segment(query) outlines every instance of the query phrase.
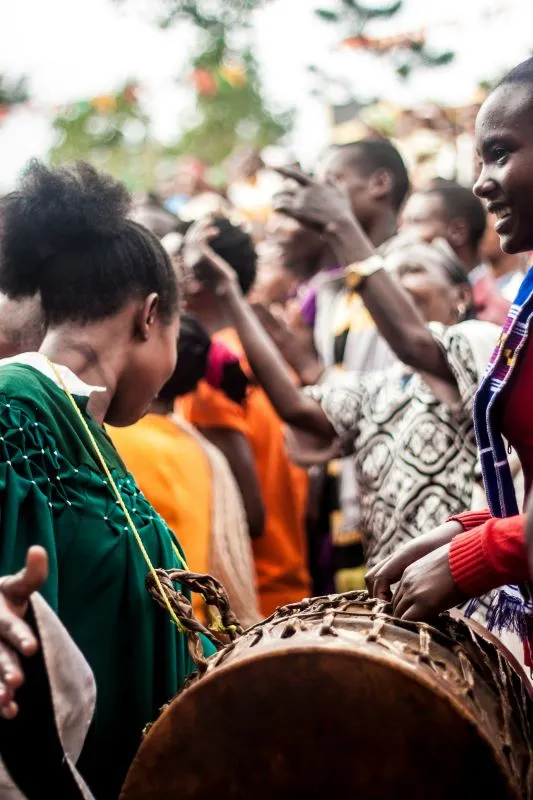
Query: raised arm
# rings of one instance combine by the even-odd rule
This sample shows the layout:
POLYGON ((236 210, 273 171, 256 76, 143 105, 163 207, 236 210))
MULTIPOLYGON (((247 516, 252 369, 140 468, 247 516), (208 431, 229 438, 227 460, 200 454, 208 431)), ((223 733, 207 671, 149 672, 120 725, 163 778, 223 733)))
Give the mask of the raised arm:
MULTIPOLYGON (((444 354, 426 326, 425 321, 407 292, 383 268, 379 268, 360 282, 357 288, 380 333, 400 360, 415 369, 455 385, 455 380, 449 368, 444 354)), ((348 200, 336 187, 321 184, 295 169, 284 169, 277 170, 285 177, 293 180, 293 188, 287 189, 276 197, 275 207, 277 211, 288 215, 314 230, 319 230, 334 252, 340 267, 361 263, 377 253, 351 212, 348 200)))
POLYGON ((209 247, 209 241, 216 232, 205 223, 199 223, 187 234, 185 260, 190 269, 200 262, 209 266, 209 274, 204 277, 204 283, 211 286, 218 295, 224 297, 225 308, 231 318, 245 349, 248 360, 259 382, 265 390, 277 413, 288 424, 315 434, 328 442, 335 438, 334 430, 318 403, 301 392, 295 384, 291 373, 282 356, 243 296, 233 270, 209 247))

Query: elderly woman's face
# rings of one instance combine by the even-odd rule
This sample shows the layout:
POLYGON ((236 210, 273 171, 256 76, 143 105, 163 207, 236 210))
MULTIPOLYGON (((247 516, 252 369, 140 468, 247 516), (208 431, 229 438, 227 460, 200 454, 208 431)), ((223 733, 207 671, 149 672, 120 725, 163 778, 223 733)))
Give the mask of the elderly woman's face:
POLYGON ((406 252, 390 255, 387 259, 387 266, 394 274, 411 296, 427 322, 437 322, 447 325, 457 322, 460 315, 461 305, 465 305, 463 288, 452 284, 446 269, 436 261, 425 259, 417 255, 406 252))

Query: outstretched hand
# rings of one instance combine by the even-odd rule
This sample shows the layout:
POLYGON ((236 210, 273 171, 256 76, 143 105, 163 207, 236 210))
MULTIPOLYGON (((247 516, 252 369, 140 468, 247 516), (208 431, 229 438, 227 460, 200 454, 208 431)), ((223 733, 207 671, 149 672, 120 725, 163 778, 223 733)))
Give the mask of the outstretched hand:
POLYGON ((404 619, 424 621, 467 600, 453 581, 449 564, 449 552, 451 540, 464 529, 458 521, 451 521, 440 526, 432 531, 409 542, 397 549, 393 555, 374 566, 366 575, 366 583, 369 594, 380 599, 392 602, 394 615, 404 619), (394 593, 390 588, 397 583, 394 593))
POLYGON ((14 699, 15 691, 22 684, 24 677, 17 654, 27 656, 34 654, 38 648, 38 641, 31 629, 23 619, 27 611, 30 596, 43 585, 48 575, 48 560, 46 552, 42 547, 34 546, 28 550, 25 567, 15 575, 0 578, 0 715, 8 720, 14 718, 19 711, 14 699))
POLYGON ((463 531, 462 525, 456 521, 451 521, 443 524, 431 531, 407 542, 396 549, 393 554, 379 562, 367 572, 365 579, 367 590, 371 596, 387 601, 392 599, 391 586, 399 582, 407 568, 419 559, 450 542, 452 538, 463 531))
POLYGON ((463 603, 467 599, 455 584, 450 570, 449 557, 450 545, 447 544, 429 553, 413 563, 405 570, 399 584, 396 588, 392 599, 393 611, 394 616, 406 620, 421 621, 429 621, 440 613, 463 603))
POLYGON ((185 237, 183 251, 183 264, 193 278, 206 287, 218 293, 222 293, 230 286, 238 286, 236 272, 213 249, 210 243, 219 232, 210 218, 206 218, 191 226, 185 237))

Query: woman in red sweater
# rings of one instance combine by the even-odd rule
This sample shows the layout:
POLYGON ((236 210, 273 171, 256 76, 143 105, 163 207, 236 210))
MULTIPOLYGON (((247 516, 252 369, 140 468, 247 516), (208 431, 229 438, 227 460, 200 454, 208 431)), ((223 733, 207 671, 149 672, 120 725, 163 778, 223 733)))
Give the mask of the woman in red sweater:
MULTIPOLYGON (((528 587, 520 584, 530 580, 525 533, 525 515, 518 513, 507 458, 507 442, 516 449, 524 471, 526 498, 533 483, 533 344, 530 333, 533 316, 533 269, 530 269, 511 308, 488 371, 477 395, 474 414, 479 450, 490 509, 481 512, 460 514, 432 532, 413 541, 373 568, 367 575, 367 586, 373 595, 385 599, 392 598, 394 614, 405 619, 427 619, 446 609, 498 587, 502 587, 489 615, 489 626, 519 630, 527 642, 526 659, 531 665, 533 605, 528 587), (399 582, 392 596, 391 585, 399 582)), ((508 254, 533 250, 533 130, 531 106, 533 94, 533 59, 529 59, 510 72, 484 103, 479 113, 476 126, 477 147, 482 161, 482 170, 473 191, 487 202, 489 212, 494 213, 502 250, 508 254)))

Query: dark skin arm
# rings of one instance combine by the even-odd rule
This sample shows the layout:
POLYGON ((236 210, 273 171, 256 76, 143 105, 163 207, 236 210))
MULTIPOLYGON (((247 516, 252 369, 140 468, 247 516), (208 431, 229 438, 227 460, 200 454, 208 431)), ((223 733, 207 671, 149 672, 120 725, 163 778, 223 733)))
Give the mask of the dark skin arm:
POLYGON ((194 226, 187 235, 185 256, 189 267, 196 261, 207 262, 210 266, 210 275, 204 278, 204 283, 224 299, 225 310, 229 314, 243 344, 250 365, 281 419, 289 424, 315 434, 329 443, 336 438, 334 430, 318 403, 304 395, 295 385, 292 374, 272 340, 243 296, 236 279, 235 272, 209 247, 209 241, 216 233, 216 229, 211 228, 207 221, 194 226))
MULTIPOLYGON (((455 386, 455 381, 442 350, 427 328, 424 319, 406 291, 382 268, 370 276, 359 286, 358 290, 380 333, 400 360, 418 371, 443 380, 455 386)), ((353 216, 347 199, 336 187, 321 184, 297 170, 284 168, 277 171, 287 178, 292 179, 294 188, 285 190, 276 197, 275 210, 286 214, 314 230, 319 230, 334 252, 340 267, 363 261, 375 253, 375 249, 353 216)))
POLYGON ((273 315, 270 310, 262 306, 254 304, 253 309, 261 323, 276 345, 287 363, 297 374, 302 385, 313 385, 318 383, 324 371, 324 367, 319 360, 314 345, 313 331, 300 320, 292 321, 291 325, 285 320, 273 315))
POLYGON ((249 441, 241 432, 230 428, 210 428, 204 427, 200 429, 203 435, 225 455, 240 490, 247 519, 250 538, 256 538, 262 535, 264 529, 265 515, 263 503, 253 455, 249 441))

